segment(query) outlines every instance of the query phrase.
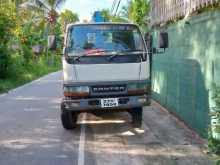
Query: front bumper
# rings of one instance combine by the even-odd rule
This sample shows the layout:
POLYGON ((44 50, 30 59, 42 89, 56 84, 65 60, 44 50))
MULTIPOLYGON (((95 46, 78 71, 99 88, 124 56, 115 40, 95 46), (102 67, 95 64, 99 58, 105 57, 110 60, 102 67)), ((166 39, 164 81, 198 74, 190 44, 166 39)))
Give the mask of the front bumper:
MULTIPOLYGON (((61 108, 66 110, 80 112, 85 111, 89 111, 107 109, 114 109, 123 110, 132 108, 137 107, 147 106, 150 105, 150 96, 148 95, 144 95, 140 96, 129 96, 117 97, 119 101, 119 105, 117 107, 109 108, 102 108, 101 105, 101 99, 104 99, 102 98, 97 98, 79 99, 63 99, 61 104, 61 108)), ((110 98, 112 97, 107 97, 110 98)))

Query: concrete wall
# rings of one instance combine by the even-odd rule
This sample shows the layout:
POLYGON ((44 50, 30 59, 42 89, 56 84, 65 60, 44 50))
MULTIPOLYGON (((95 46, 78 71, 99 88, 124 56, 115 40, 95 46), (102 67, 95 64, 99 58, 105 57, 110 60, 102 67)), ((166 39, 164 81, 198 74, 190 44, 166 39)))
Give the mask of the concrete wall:
POLYGON ((213 12, 208 12, 180 21, 177 23, 169 25, 160 29, 156 29, 153 31, 154 39, 154 45, 156 45, 158 36, 158 31, 162 30, 166 30, 169 34, 170 45, 164 54, 154 54, 153 59, 152 84, 153 98, 182 119, 190 126, 193 128, 203 136, 207 136, 207 129, 209 122, 209 107, 212 107, 211 98, 211 90, 214 82, 220 84, 220 11, 213 12))

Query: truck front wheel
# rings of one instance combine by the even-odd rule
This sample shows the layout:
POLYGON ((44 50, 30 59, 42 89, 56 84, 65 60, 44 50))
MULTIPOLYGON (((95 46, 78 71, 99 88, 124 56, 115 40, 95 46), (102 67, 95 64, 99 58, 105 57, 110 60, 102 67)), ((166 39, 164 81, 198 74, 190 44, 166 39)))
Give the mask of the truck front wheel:
POLYGON ((137 107, 139 108, 134 108, 131 110, 132 122, 133 126, 136 128, 141 128, 142 124, 142 120, 143 108, 141 107, 137 107))
POLYGON ((61 113, 61 119, 63 127, 64 128, 68 130, 73 129, 76 127, 77 121, 77 114, 73 113, 74 112, 69 112, 65 110, 64 109, 61 113))

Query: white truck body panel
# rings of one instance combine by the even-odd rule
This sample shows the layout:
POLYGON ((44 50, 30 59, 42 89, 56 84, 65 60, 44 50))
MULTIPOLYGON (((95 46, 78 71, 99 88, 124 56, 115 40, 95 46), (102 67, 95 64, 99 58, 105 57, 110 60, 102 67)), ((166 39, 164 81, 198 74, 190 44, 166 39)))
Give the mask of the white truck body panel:
POLYGON ((141 80, 145 80, 149 78, 149 70, 148 63, 150 62, 146 61, 141 63, 130 63, 110 64, 101 64, 77 65, 68 64, 64 58, 63 59, 63 68, 64 82, 72 83, 87 82, 116 81, 120 81, 141 80))

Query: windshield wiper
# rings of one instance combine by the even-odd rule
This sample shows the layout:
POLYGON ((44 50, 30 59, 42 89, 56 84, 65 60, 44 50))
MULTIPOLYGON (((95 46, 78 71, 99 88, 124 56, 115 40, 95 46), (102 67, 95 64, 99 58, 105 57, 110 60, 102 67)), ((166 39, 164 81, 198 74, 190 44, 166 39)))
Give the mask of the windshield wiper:
POLYGON ((110 61, 116 57, 121 55, 134 54, 138 54, 139 56, 139 57, 143 58, 141 54, 145 53, 146 52, 142 50, 138 50, 134 49, 136 50, 125 50, 121 51, 113 50, 107 50, 99 51, 95 52, 95 51, 90 54, 86 53, 85 52, 78 55, 69 55, 69 57, 73 59, 75 61, 80 61, 80 58, 83 57, 94 56, 92 55, 97 56, 96 53, 105 53, 109 55, 111 55, 106 59, 109 61, 110 61))
POLYGON ((131 53, 129 54, 133 53, 132 54, 145 53, 145 51, 144 50, 134 49, 130 49, 128 50, 124 50, 121 52, 127 53, 131 53))
POLYGON ((101 53, 108 53, 112 55, 113 53, 115 56, 116 52, 117 51, 109 50, 99 50, 95 51, 94 49, 94 51, 90 53, 91 52, 88 53, 84 52, 78 55, 68 55, 69 57, 74 59, 75 60, 80 61, 80 58, 82 57, 95 56, 99 56, 96 54, 101 53))
POLYGON ((143 58, 141 54, 140 56, 139 54, 144 53, 146 53, 142 50, 125 50, 121 51, 116 51, 112 52, 112 54, 108 59, 108 61, 110 61, 114 58, 121 55, 132 54, 138 54, 139 55, 140 58, 141 56, 141 60, 143 58))
POLYGON ((120 55, 122 55, 121 52, 117 51, 112 51, 111 54, 112 55, 108 57, 107 60, 110 61, 114 58, 120 55))
POLYGON ((73 55, 69 54, 68 53, 67 58, 75 61, 80 61, 80 58, 86 56, 86 54, 73 55))
POLYGON ((82 54, 80 55, 76 55, 73 57, 75 61, 80 61, 80 58, 83 57, 87 56, 87 54, 82 54))

